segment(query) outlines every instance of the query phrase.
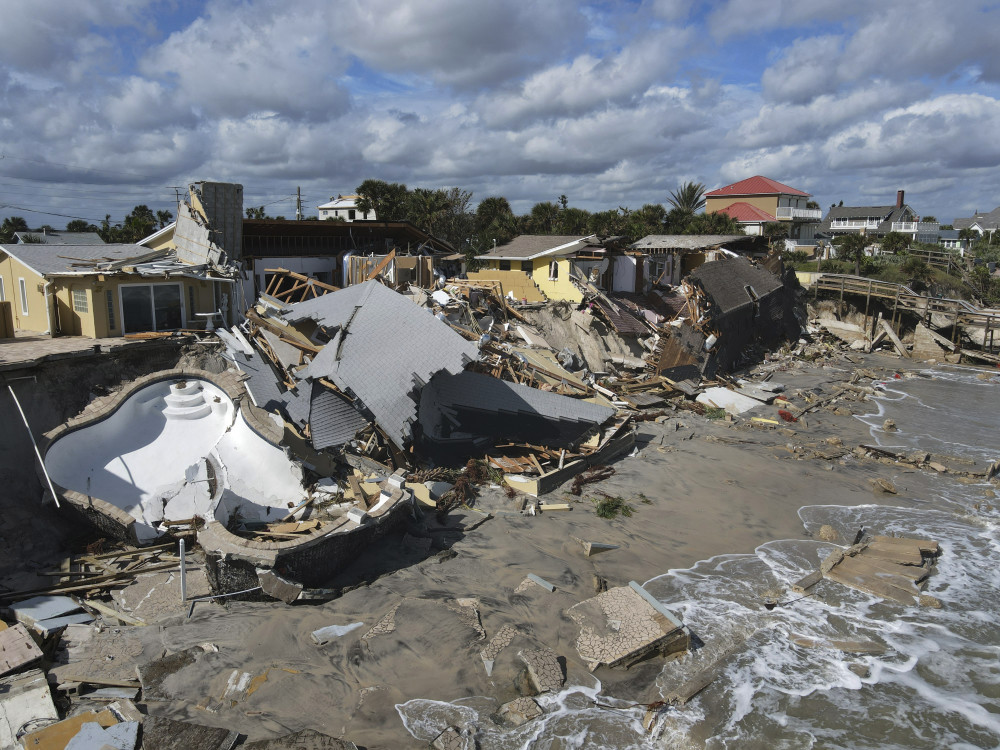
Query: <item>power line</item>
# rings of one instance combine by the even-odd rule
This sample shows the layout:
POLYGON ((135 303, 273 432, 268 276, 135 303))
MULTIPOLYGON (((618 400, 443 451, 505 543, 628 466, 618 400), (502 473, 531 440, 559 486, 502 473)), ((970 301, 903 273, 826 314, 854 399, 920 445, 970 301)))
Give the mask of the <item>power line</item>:
POLYGON ((105 220, 103 219, 95 219, 77 216, 51 212, 8 204, 0 204, 0 208, 8 208, 21 211, 46 215, 63 217, 64 218, 84 220, 91 223, 95 223, 105 220))

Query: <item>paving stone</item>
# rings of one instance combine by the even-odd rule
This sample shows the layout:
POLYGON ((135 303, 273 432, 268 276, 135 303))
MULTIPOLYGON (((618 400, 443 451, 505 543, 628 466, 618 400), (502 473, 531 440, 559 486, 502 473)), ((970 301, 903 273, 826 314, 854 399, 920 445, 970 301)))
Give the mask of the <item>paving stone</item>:
POLYGON ((538 703, 531 697, 524 696, 504 704, 499 709, 498 714, 515 727, 520 726, 540 716, 544 713, 538 703))
POLYGON ((532 684, 538 693, 551 692, 556 692, 561 689, 565 681, 565 676, 563 668, 554 652, 548 649, 521 650, 518 655, 527 666, 528 674, 532 684))

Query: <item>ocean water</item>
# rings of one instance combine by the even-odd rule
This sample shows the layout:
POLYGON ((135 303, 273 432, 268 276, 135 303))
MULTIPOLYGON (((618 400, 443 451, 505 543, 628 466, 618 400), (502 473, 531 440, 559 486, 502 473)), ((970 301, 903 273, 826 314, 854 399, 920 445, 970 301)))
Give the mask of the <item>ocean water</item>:
MULTIPOLYGON (((932 477, 930 490, 921 498, 903 497, 895 505, 807 506, 798 511, 805 530, 813 534, 828 523, 850 540, 861 526, 870 532, 936 539, 943 551, 924 591, 941 601, 941 608, 905 607, 824 580, 798 602, 790 592, 773 611, 763 606, 768 596, 814 570, 836 545, 816 540, 780 540, 760 546, 754 554, 717 556, 684 570, 672 570, 646 581, 646 589, 678 614, 705 645, 665 666, 659 680, 663 694, 724 656, 716 680, 686 706, 664 711, 652 736, 642 732, 642 711, 601 692, 601 684, 568 686, 561 694, 539 698, 547 716, 512 732, 499 729, 488 720, 496 705, 481 697, 453 703, 413 700, 396 707, 405 725, 415 739, 430 740, 448 724, 475 726, 482 750, 516 748, 552 750, 575 748, 1000 748, 1000 534, 1000 499, 986 499, 987 484, 962 484, 945 475, 932 477), (849 654, 830 645, 833 640, 859 642, 873 651, 849 654), (621 709, 595 707, 596 700, 621 709)), ((860 418, 871 426, 872 441, 896 450, 921 450, 977 460, 979 471, 1000 456, 1000 377, 967 368, 938 367, 916 377, 883 382, 870 414, 860 418), (886 418, 894 419, 900 430, 887 434, 878 429, 886 418)))

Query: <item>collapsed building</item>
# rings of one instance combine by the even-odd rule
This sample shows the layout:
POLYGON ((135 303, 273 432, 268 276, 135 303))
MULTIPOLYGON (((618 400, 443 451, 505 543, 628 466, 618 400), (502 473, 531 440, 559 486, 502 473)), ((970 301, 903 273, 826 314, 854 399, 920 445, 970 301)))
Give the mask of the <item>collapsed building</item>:
MULTIPOLYGON (((184 370, 155 373, 94 404, 81 415, 46 435, 43 460, 53 490, 108 534, 135 544, 149 544, 165 534, 193 534, 208 556, 211 582, 225 592, 260 586, 277 570, 300 586, 320 586, 371 541, 400 527, 414 502, 444 510, 474 497, 461 467, 478 462, 477 476, 538 497, 592 466, 603 465, 633 448, 635 415, 692 390, 682 382, 729 371, 750 343, 797 333, 791 290, 778 277, 740 257, 703 264, 678 287, 660 285, 644 292, 603 291, 585 277, 573 277, 581 302, 515 304, 499 279, 453 279, 426 289, 399 275, 389 256, 364 282, 342 289, 296 272, 276 268, 241 324, 209 332, 221 342, 231 369, 221 374, 184 370)), ((206 263, 226 262, 225 254, 215 252, 206 263)))

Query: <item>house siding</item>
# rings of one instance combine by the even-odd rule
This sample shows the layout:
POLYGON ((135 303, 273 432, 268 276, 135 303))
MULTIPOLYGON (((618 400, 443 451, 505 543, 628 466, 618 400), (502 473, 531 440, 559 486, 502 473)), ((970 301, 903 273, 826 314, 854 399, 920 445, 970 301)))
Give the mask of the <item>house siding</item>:
POLYGON ((46 312, 46 297, 44 291, 45 280, 37 273, 16 259, 4 253, 0 253, 0 274, 3 278, 3 284, 5 299, 10 302, 14 325, 16 329, 41 333, 47 332, 50 326, 49 317, 46 312), (27 298, 27 315, 23 313, 24 306, 19 279, 23 279, 27 298))
POLYGON ((532 279, 549 299, 579 302, 583 301, 583 295, 570 280, 571 260, 567 258, 549 256, 533 259, 533 270, 532 279), (558 273, 556 280, 550 280, 549 273, 549 268, 553 260, 558 264, 558 273))
POLYGON ((779 196, 775 195, 768 196, 728 196, 711 198, 707 198, 705 209, 706 213, 712 213, 717 212, 735 203, 741 202, 746 203, 766 212, 775 217, 779 201, 779 196))

